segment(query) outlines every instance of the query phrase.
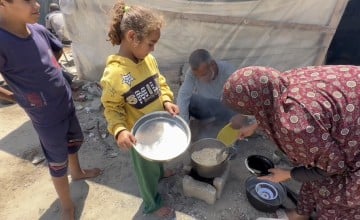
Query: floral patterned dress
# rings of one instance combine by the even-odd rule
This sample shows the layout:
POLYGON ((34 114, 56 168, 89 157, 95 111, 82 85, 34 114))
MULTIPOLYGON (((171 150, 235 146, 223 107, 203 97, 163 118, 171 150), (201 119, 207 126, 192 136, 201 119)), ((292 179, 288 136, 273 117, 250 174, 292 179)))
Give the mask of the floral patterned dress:
POLYGON ((223 101, 239 113, 255 115, 260 125, 294 164, 309 167, 317 167, 328 173, 330 177, 320 181, 305 182, 301 188, 299 202, 297 209, 299 214, 308 215, 315 209, 319 220, 331 219, 347 220, 360 219, 360 146, 360 67, 352 66, 319 66, 294 69, 281 73, 275 69, 264 67, 249 67, 240 69, 233 74, 224 86, 223 101))

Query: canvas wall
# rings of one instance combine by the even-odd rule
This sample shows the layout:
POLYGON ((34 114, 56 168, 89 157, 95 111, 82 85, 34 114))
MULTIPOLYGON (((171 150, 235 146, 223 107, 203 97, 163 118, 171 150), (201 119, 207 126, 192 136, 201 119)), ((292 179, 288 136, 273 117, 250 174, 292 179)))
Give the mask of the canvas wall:
MULTIPOLYGON (((238 67, 253 65, 261 65, 270 66, 283 70, 295 67, 312 65, 322 61, 321 55, 326 51, 340 19, 341 15, 348 0, 260 0, 221 2, 207 2, 176 0, 154 0, 148 1, 130 0, 126 3, 130 5, 137 4, 157 10, 166 17, 166 25, 162 32, 162 36, 153 53, 157 59, 160 67, 164 73, 178 71, 187 60, 188 56, 195 48, 206 48, 213 54, 215 58, 228 60, 238 67)), ((73 51, 80 76, 87 79, 96 80, 100 78, 108 55, 116 52, 118 48, 113 46, 107 41, 108 19, 108 13, 115 0, 60 0, 60 5, 66 16, 66 21, 73 43, 73 51)))

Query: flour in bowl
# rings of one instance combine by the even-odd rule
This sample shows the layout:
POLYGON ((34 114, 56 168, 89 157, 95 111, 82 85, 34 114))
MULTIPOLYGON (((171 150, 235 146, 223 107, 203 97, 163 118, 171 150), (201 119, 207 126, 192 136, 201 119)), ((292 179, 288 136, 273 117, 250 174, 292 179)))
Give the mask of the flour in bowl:
POLYGON ((223 155, 220 159, 216 157, 221 151, 221 149, 219 148, 204 148, 201 150, 193 152, 191 156, 192 160, 201 165, 206 166, 214 166, 220 164, 223 160, 224 162, 225 157, 223 155))
POLYGON ((139 129, 135 135, 137 142, 135 149, 144 157, 152 160, 161 161, 172 159, 184 152, 188 145, 188 138, 184 130, 179 127, 174 123, 162 120, 151 120, 144 126, 139 129))

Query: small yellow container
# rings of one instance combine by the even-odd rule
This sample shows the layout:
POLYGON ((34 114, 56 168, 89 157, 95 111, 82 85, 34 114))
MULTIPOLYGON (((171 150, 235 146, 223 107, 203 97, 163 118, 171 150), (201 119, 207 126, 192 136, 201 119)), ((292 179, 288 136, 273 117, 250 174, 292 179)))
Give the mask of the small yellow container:
POLYGON ((235 129, 231 127, 231 123, 230 123, 226 125, 218 132, 217 139, 224 143, 227 147, 230 147, 237 139, 239 131, 238 129, 235 129))

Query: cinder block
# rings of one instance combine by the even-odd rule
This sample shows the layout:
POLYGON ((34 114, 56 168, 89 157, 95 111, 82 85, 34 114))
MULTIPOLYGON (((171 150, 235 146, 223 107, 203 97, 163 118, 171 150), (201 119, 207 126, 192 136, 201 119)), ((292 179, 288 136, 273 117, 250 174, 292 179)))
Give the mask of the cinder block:
POLYGON ((213 183, 217 191, 216 194, 216 198, 219 199, 221 195, 225 185, 228 178, 229 173, 230 169, 230 163, 228 163, 225 170, 223 174, 219 177, 214 178, 213 183))
POLYGON ((190 197, 196 198, 202 200, 211 205, 215 203, 216 199, 216 190, 214 186, 210 185, 210 184, 195 180, 191 177, 187 175, 185 175, 183 179, 183 189, 185 196, 190 197))

